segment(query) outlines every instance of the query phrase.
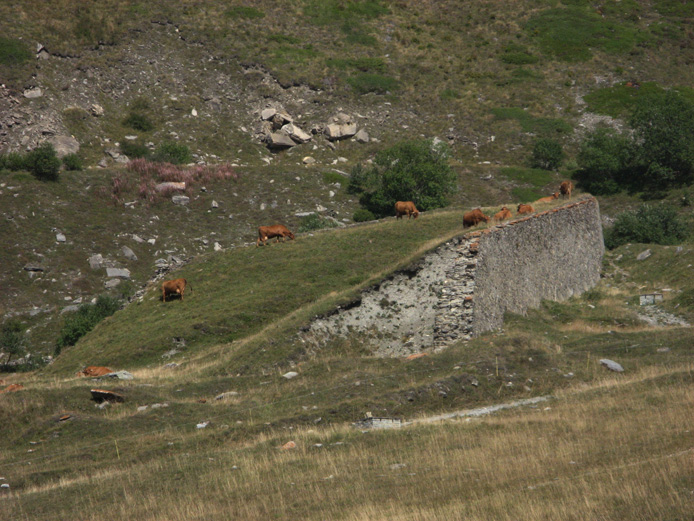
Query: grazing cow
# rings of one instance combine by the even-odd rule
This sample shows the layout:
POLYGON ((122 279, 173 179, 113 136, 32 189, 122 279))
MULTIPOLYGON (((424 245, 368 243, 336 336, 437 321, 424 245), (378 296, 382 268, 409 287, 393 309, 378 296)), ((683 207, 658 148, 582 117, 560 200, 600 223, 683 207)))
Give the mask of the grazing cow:
POLYGON ((535 200, 535 204, 549 203, 553 201, 559 197, 559 192, 556 192, 549 196, 541 198, 536 201, 535 200))
POLYGON ((180 295, 181 300, 183 300, 186 287, 190 287, 192 293, 193 287, 188 283, 186 279, 182 278, 177 279, 169 280, 163 282, 161 287, 162 291, 162 298, 163 302, 166 302, 166 297, 169 295, 180 295))
POLYGON ((257 248, 262 240, 264 245, 266 245, 268 239, 276 238, 277 243, 281 237, 283 243, 288 236, 290 240, 294 240, 294 234, 283 225, 279 225, 265 226, 260 226, 258 229, 258 238, 256 244, 257 248))
POLYGON ((493 220, 495 222, 501 222, 513 218, 512 214, 506 206, 503 206, 501 210, 494 215, 493 220))
POLYGON ((534 212, 534 208, 531 205, 522 203, 518 205, 517 210, 518 214, 530 214, 534 212))
POLYGON ((110 373, 114 372, 113 370, 107 367, 99 366, 89 366, 84 369, 76 374, 76 376, 81 377, 94 377, 103 376, 110 373))
POLYGON ((409 220, 412 216, 415 220, 418 216, 419 212, 412 201, 402 202, 404 201, 398 201, 395 204, 396 219, 401 219, 403 215, 408 215, 409 220))
POLYGON ((560 186, 560 190, 561 194, 563 197, 568 195, 569 200, 570 199, 574 187, 571 181, 563 181, 560 186))
POLYGON ((481 222, 489 222, 489 217, 484 214, 479 208, 478 208, 464 214, 463 218, 463 222, 464 228, 475 226, 481 222))

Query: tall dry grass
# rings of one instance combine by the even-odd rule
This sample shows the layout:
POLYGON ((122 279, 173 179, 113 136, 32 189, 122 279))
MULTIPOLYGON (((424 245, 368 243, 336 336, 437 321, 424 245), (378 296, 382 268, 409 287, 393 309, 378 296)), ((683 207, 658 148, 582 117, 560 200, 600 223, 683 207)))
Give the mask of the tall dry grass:
MULTIPOLYGON (((653 368, 630 376, 612 375, 595 384, 564 392, 551 402, 479 419, 449 421, 436 425, 419 425, 392 431, 362 432, 348 426, 319 429, 279 429, 244 440, 236 435, 233 427, 184 432, 172 427, 167 433, 119 443, 120 460, 92 451, 93 467, 86 465, 80 474, 15 491, 0 503, 7 513, 4 519, 74 519, 77 511, 83 519, 98 521, 127 519, 179 521, 197 519, 413 520, 625 520, 687 519, 692 509, 694 438, 691 433, 691 406, 694 396, 691 365, 674 368, 653 368), (146 443, 157 456, 144 462, 127 456, 146 443), (293 439, 298 448, 284 451, 280 446, 293 439)), ((65 463, 48 460, 40 468, 25 465, 2 470, 5 475, 58 472, 65 463)))

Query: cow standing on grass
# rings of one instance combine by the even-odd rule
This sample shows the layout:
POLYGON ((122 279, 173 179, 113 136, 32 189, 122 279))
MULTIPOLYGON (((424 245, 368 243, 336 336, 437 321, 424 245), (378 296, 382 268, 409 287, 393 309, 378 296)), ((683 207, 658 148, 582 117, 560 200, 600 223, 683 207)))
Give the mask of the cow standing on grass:
POLYGON ((180 295, 181 300, 183 300, 186 287, 190 287, 192 293, 192 286, 188 284, 186 279, 182 278, 172 280, 164 281, 161 286, 162 290, 162 298, 163 302, 166 302, 166 297, 169 295, 180 295))
POLYGON ((399 201, 395 203, 395 207, 396 219, 401 219, 403 215, 407 215, 409 220, 411 217, 415 219, 419 216, 419 212, 412 201, 402 202, 404 201, 399 201))
POLYGON ((568 196, 569 199, 571 199, 571 195, 574 187, 573 186, 572 182, 567 180, 568 181, 563 181, 560 186, 560 191, 562 195, 562 197, 568 196))
POLYGON ((475 226, 481 222, 489 222, 489 217, 484 214, 481 210, 478 208, 464 214, 463 218, 463 222, 464 228, 475 226))
POLYGON ((266 245, 268 239, 276 238, 275 242, 279 242, 280 237, 284 243, 286 236, 291 240, 294 240, 294 234, 283 225, 279 225, 265 226, 260 226, 258 229, 258 238, 256 244, 257 248, 262 240, 264 246, 266 245))

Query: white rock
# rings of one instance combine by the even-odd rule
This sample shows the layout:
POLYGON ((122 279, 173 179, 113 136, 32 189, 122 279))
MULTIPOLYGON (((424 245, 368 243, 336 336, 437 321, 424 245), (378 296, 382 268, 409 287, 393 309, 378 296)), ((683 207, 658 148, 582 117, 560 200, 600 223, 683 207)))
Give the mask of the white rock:
POLYGON ((220 251, 222 250, 222 246, 217 242, 215 242, 214 245, 214 251, 220 251))
POLYGON ((198 113, 196 109, 194 107, 191 112, 191 115, 195 117, 199 114, 198 113))
POLYGON ((56 241, 61 242, 66 242, 66 237, 64 234, 60 233, 56 234, 56 241))
POLYGON ((208 426, 210 422, 208 421, 203 421, 199 423, 195 426, 199 429, 202 429, 207 427, 208 426))
POLYGON ((291 372, 288 372, 283 375, 282 375, 285 379, 289 379, 288 380, 296 377, 297 375, 298 377, 298 373, 293 371, 289 371, 291 372))
POLYGON ((622 366, 618 363, 608 359, 601 359, 600 361, 601 365, 605 366, 608 369, 615 372, 624 372, 624 370, 622 366))

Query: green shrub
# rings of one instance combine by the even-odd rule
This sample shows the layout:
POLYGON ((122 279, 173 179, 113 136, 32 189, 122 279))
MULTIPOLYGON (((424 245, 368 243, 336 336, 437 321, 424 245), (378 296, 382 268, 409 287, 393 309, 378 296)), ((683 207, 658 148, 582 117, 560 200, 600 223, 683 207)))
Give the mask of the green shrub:
POLYGON ((193 158, 190 149, 185 145, 184 145, 169 141, 165 141, 159 145, 152 155, 152 159, 157 162, 166 162, 178 165, 179 164, 186 164, 192 162, 193 158))
POLYGON ((519 107, 509 107, 507 108, 497 108, 491 109, 492 114, 499 120, 503 120, 514 119, 518 121, 523 131, 543 135, 569 134, 573 129, 568 123, 561 119, 545 118, 535 117, 527 111, 519 107))
POLYGON ((546 170, 556 170, 560 165, 564 156, 563 150, 561 144, 554 140, 550 139, 538 139, 534 146, 531 161, 531 166, 534 168, 540 168, 546 170))
POLYGON ((143 114, 135 112, 131 112, 122 122, 124 126, 140 131, 150 131, 154 129, 154 124, 143 114))
POLYGON ((44 142, 38 147, 27 154, 25 158, 26 169, 30 171, 37 179, 49 181, 57 181, 61 162, 57 157, 55 149, 50 143, 44 142))
POLYGON ((508 64, 517 65, 533 64, 538 62, 539 58, 530 54, 527 52, 507 52, 501 55, 501 61, 508 64))
POLYGON ((348 84, 353 88, 356 93, 361 94, 372 93, 384 94, 390 91, 398 90, 400 84, 393 78, 378 74, 362 73, 347 79, 348 84))
POLYGON ((655 206, 644 205, 637 210, 621 213, 617 217, 613 226, 606 230, 604 237, 606 247, 612 249, 627 243, 652 243, 670 245, 682 242, 688 235, 688 229, 686 225, 678 216, 675 207, 665 205, 655 206))
POLYGON ((120 304, 118 300, 110 296, 100 295, 94 304, 84 304, 76 311, 67 315, 58 337, 55 349, 55 355, 58 356, 63 348, 73 345, 83 336, 93 329, 100 321, 109 316, 114 314, 119 308, 120 304))
POLYGON ((456 190, 456 176, 448 163, 450 149, 443 143, 435 143, 431 140, 417 140, 399 143, 377 154, 372 165, 367 168, 359 165, 352 169, 348 191, 360 195, 360 203, 378 217, 392 215, 395 201, 414 201, 420 210, 424 211, 445 206, 449 195, 456 190))
POLYGON ((126 140, 120 143, 120 151, 130 159, 141 158, 146 158, 150 155, 150 150, 144 144, 126 140))
POLYGON ((348 179, 345 176, 336 172, 323 172, 323 179, 325 183, 330 184, 339 183, 343 186, 348 179))
POLYGON ((315 213, 309 215, 301 218, 298 230, 299 233, 307 232, 327 228, 334 228, 339 226, 334 220, 323 217, 315 213))
POLYGON ((607 129, 599 129, 587 135, 580 147, 577 160, 579 170, 574 176, 583 189, 597 195, 607 195, 616 193, 623 187, 632 171, 633 144, 630 138, 607 129))
POLYGON ((67 155, 63 157, 62 162, 66 170, 71 171, 78 171, 83 169, 82 160, 77 154, 73 153, 67 155))
POLYGON ((6 365, 14 357, 21 357, 25 351, 25 342, 26 344, 24 328, 20 322, 16 320, 11 320, 2 325, 0 332, 0 351, 8 357, 2 362, 6 365))
POLYGON ((0 167, 12 171, 17 171, 26 169, 26 162, 25 158, 22 154, 15 152, 10 152, 6 154, 0 154, 0 167))
POLYGON ((371 221, 376 219, 375 215, 370 211, 366 209, 361 208, 354 212, 353 219, 356 222, 364 222, 371 221))

